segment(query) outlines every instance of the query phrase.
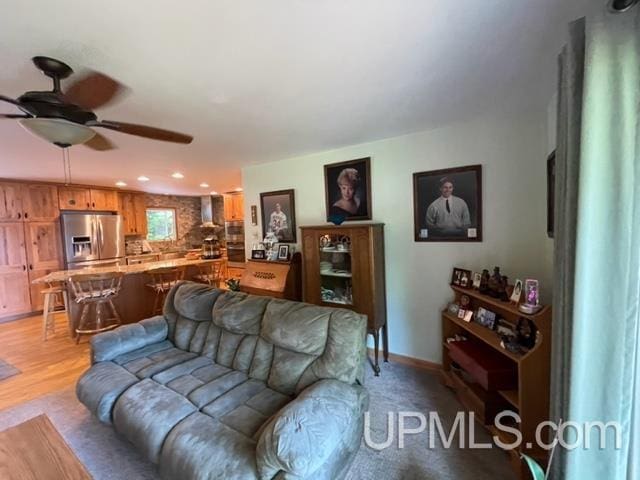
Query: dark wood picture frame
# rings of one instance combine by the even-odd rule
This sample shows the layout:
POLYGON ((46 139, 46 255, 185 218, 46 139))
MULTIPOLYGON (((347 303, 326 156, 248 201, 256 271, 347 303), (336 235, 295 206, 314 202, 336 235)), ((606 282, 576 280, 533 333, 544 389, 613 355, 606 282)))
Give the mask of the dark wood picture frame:
POLYGON ((268 201, 270 197, 280 197, 284 196, 288 197, 286 201, 289 205, 280 207, 287 216, 287 224, 290 235, 281 238, 276 234, 280 243, 297 243, 297 232, 295 216, 295 196, 294 189, 284 190, 260 193, 260 198, 261 219, 262 227, 262 238, 265 238, 267 233, 267 225, 270 221, 267 215, 271 216, 265 209, 265 201, 268 201))
POLYGON ((556 157, 556 149, 547 157, 547 234, 549 238, 554 238, 554 225, 555 217, 554 219, 555 197, 555 179, 556 157))
POLYGON ((326 212, 327 221, 330 221, 332 205, 337 197, 333 178, 337 179, 339 172, 346 168, 356 168, 361 175, 361 181, 364 185, 364 198, 366 202, 366 211, 361 215, 347 215, 344 221, 367 220, 372 220, 371 171, 371 156, 343 162, 324 165, 325 192, 326 212), (364 175, 361 174, 364 169, 364 175), (334 173, 338 170, 338 174, 334 173))
POLYGON ((483 235, 482 226, 482 165, 478 164, 462 167, 451 168, 413 173, 414 222, 414 241, 419 242, 482 242, 483 235), (427 230, 424 218, 429 205, 438 198, 433 191, 427 200, 425 193, 420 191, 420 184, 426 178, 434 177, 428 181, 448 177, 452 177, 455 192, 455 179, 456 175, 470 172, 475 174, 475 184, 472 194, 465 194, 465 203, 472 199, 474 204, 468 207, 470 211, 471 225, 467 230, 466 237, 463 232, 459 235, 435 234, 427 232, 427 237, 422 234, 422 230, 427 230), (475 237, 471 236, 470 229, 475 229, 475 237))

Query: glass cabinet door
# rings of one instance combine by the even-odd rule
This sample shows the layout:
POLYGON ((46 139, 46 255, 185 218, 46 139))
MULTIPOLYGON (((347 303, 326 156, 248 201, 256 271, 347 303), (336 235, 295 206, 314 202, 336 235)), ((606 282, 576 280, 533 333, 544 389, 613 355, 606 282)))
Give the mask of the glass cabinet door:
POLYGON ((320 260, 319 267, 321 298, 323 302, 328 303, 346 305, 353 305, 352 286, 352 246, 351 239, 348 235, 334 234, 326 234, 319 237, 320 260))

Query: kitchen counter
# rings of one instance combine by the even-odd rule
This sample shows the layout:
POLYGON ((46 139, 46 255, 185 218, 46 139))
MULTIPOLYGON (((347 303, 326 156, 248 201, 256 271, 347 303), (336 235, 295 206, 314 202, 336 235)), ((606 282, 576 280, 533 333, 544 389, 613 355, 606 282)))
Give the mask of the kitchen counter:
MULTIPOLYGON (((197 266, 201 264, 212 260, 179 258, 175 259, 128 265, 118 265, 81 269, 56 271, 36 279, 32 283, 37 284, 61 282, 69 289, 68 281, 71 277, 79 275, 114 273, 124 273, 121 290, 119 294, 113 301, 120 316, 123 324, 137 322, 154 315, 153 308, 155 297, 155 291, 147 285, 150 281, 150 277, 145 273, 151 270, 159 268, 176 267, 185 267, 185 273, 184 278, 188 280, 193 279, 198 272, 197 266)), ((75 329, 79 321, 80 307, 73 299, 73 295, 69 292, 70 305, 69 319, 69 336, 75 336, 75 329)))
POLYGON ((66 282, 71 276, 108 273, 118 273, 122 272, 126 275, 144 273, 153 269, 162 268, 186 266, 194 266, 211 260, 196 259, 190 260, 183 257, 178 259, 165 260, 129 265, 119 265, 70 270, 64 270, 52 272, 47 275, 33 280, 33 284, 45 283, 66 282))

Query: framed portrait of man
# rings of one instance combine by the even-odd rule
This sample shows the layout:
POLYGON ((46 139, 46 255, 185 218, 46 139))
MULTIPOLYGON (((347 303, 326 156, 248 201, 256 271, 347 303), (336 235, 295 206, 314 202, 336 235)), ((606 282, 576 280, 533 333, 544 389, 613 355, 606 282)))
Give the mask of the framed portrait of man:
POLYGON ((463 167, 413 173, 414 201, 414 237, 416 242, 431 242, 454 241, 478 242, 482 241, 482 169, 481 164, 463 167))
POLYGON ((368 220, 372 219, 371 202, 370 157, 358 159, 324 166, 325 180, 325 192, 327 221, 333 221, 332 217, 342 217, 344 221, 355 220, 368 220))
POLYGON ((262 239, 266 236, 269 231, 273 231, 279 242, 286 243, 295 243, 297 239, 296 234, 295 209, 294 189, 261 193, 260 198, 262 227, 262 239))

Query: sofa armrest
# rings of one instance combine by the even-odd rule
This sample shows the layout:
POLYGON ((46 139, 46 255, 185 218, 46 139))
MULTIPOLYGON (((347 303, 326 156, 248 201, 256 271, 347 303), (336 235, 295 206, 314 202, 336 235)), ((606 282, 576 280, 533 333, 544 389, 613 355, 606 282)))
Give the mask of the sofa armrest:
POLYGON ((335 380, 320 380, 303 391, 297 398, 287 405, 271 419, 259 436, 256 452, 258 470, 261 478, 272 478, 281 471, 296 477, 305 478, 310 475, 323 465, 334 451, 340 446, 342 437, 348 426, 362 415, 368 404, 368 392, 360 385, 351 385, 335 380))
POLYGON ((136 323, 123 326, 111 331, 101 333, 92 337, 90 342, 91 346, 91 363, 93 364, 98 362, 109 361, 120 355, 130 352, 151 344, 163 341, 167 338, 168 330, 168 326, 164 317, 160 315, 149 318, 136 323))

